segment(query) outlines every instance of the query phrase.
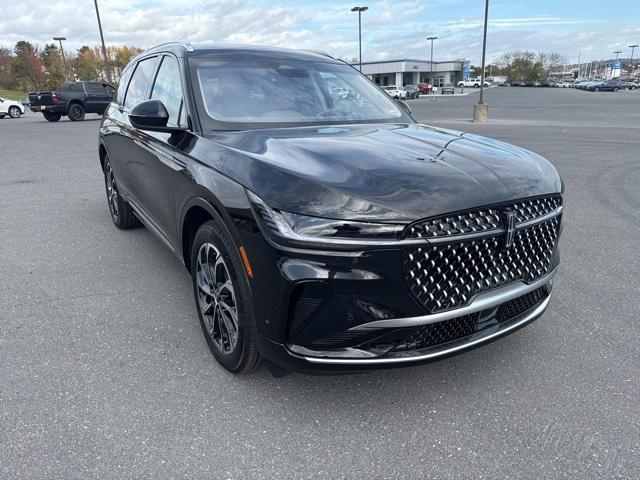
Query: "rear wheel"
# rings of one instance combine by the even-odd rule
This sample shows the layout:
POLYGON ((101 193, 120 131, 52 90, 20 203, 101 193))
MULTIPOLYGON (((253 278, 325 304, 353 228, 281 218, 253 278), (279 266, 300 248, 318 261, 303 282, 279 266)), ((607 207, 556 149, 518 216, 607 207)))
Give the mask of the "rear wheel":
POLYGON ((84 118, 86 113, 84 107, 80 104, 75 103, 77 104, 72 104, 69 108, 67 115, 71 121, 82 121, 84 118))
POLYGON ((594 89, 595 92, 599 92, 601 90, 597 87, 595 88, 594 89))
POLYGON ((119 192, 113 170, 108 157, 104 158, 104 168, 105 186, 110 213, 114 225, 121 229, 131 229, 141 225, 140 221, 135 215, 132 208, 128 203, 124 201, 119 192))
POLYGON ((249 373, 254 371, 260 366, 260 356, 257 349, 256 321, 251 302, 251 295, 242 264, 235 242, 226 228, 213 219, 202 225, 195 234, 192 247, 191 260, 192 281, 197 309, 202 329, 209 347, 216 360, 226 369, 233 373, 249 373))
POLYGON ((44 112, 43 114, 45 119, 50 122, 56 122, 60 120, 62 115, 60 113, 44 112))
POLYGON ((15 106, 13 106, 9 108, 8 112, 10 117, 13 118, 18 118, 21 116, 21 112, 19 108, 15 106))

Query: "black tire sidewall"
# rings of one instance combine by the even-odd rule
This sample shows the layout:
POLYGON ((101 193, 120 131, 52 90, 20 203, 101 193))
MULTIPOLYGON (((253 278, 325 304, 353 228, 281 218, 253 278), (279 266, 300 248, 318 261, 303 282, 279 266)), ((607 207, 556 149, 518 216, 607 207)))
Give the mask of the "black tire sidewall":
POLYGON ((60 120, 61 116, 61 114, 57 113, 51 113, 45 112, 43 115, 46 120, 51 122, 55 122, 60 120))
POLYGON ((77 104, 72 104, 69 109, 68 116, 71 121, 82 121, 84 118, 86 113, 84 108, 82 105, 75 103, 77 104))
POLYGON ((195 234, 191 251, 191 261, 192 283, 197 312, 204 335, 211 352, 219 363, 228 370, 235 373, 242 372, 251 356, 250 350, 256 350, 256 322, 251 301, 251 294, 242 263, 235 242, 225 226, 218 220, 210 220, 202 225, 195 234), (238 313, 238 338, 235 350, 230 354, 224 354, 219 351, 209 334, 201 311, 198 297, 196 280, 197 264, 197 255, 201 246, 205 242, 212 243, 218 250, 222 256, 228 268, 234 288, 238 313))

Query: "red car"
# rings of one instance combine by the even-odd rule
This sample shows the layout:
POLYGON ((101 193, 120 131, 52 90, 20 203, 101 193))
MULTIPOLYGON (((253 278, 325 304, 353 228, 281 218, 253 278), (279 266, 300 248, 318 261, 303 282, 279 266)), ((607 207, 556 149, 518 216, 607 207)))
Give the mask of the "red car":
POLYGON ((426 94, 431 93, 432 87, 430 84, 423 83, 419 83, 418 86, 421 95, 422 94, 426 94))

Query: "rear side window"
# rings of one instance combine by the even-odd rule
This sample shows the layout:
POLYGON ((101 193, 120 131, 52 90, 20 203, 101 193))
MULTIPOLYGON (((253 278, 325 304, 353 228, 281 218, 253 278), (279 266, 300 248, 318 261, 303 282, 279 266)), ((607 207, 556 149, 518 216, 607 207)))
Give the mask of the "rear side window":
POLYGON ((131 75, 133 68, 130 68, 123 72, 120 78, 116 96, 115 100, 118 105, 123 105, 126 91, 131 75))
POLYGON ((71 83, 69 86, 69 91, 76 92, 83 92, 84 94, 84 89, 82 83, 78 82, 74 83, 71 83))
POLYGON ((127 90, 124 106, 127 108, 131 108, 141 101, 145 100, 150 86, 153 79, 153 75, 157 61, 157 57, 152 57, 139 62, 133 74, 127 90))
POLYGON ((99 83, 93 82, 89 82, 85 84, 85 87, 88 93, 94 93, 103 94, 105 93, 105 89, 103 85, 99 83))
POLYGON ((162 101, 169 114, 168 125, 173 126, 178 126, 186 120, 183 118, 181 123, 180 115, 183 99, 179 64, 175 58, 171 56, 164 56, 155 81, 151 96, 152 99, 156 99, 162 101))

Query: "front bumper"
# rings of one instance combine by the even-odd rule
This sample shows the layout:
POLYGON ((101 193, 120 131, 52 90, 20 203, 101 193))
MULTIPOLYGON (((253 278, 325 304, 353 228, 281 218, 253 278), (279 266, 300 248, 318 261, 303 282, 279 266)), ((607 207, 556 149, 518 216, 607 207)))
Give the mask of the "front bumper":
POLYGON ((256 278, 266 279, 262 285, 252 284, 259 329, 259 349, 266 359, 287 370, 305 373, 327 374, 414 365, 438 360, 488 343, 515 331, 541 316, 549 303, 553 279, 559 259, 557 254, 552 271, 533 283, 515 282, 479 294, 466 306, 429 315, 406 285, 402 264, 403 249, 392 248, 363 252, 340 253, 286 250, 269 243, 259 234, 249 251, 263 250, 256 260, 256 278), (440 328, 473 317, 473 329, 443 338, 442 342, 407 346, 406 338, 417 332, 421 334, 435 326, 440 328), (535 301, 508 318, 504 314, 504 306, 536 293, 535 301))

